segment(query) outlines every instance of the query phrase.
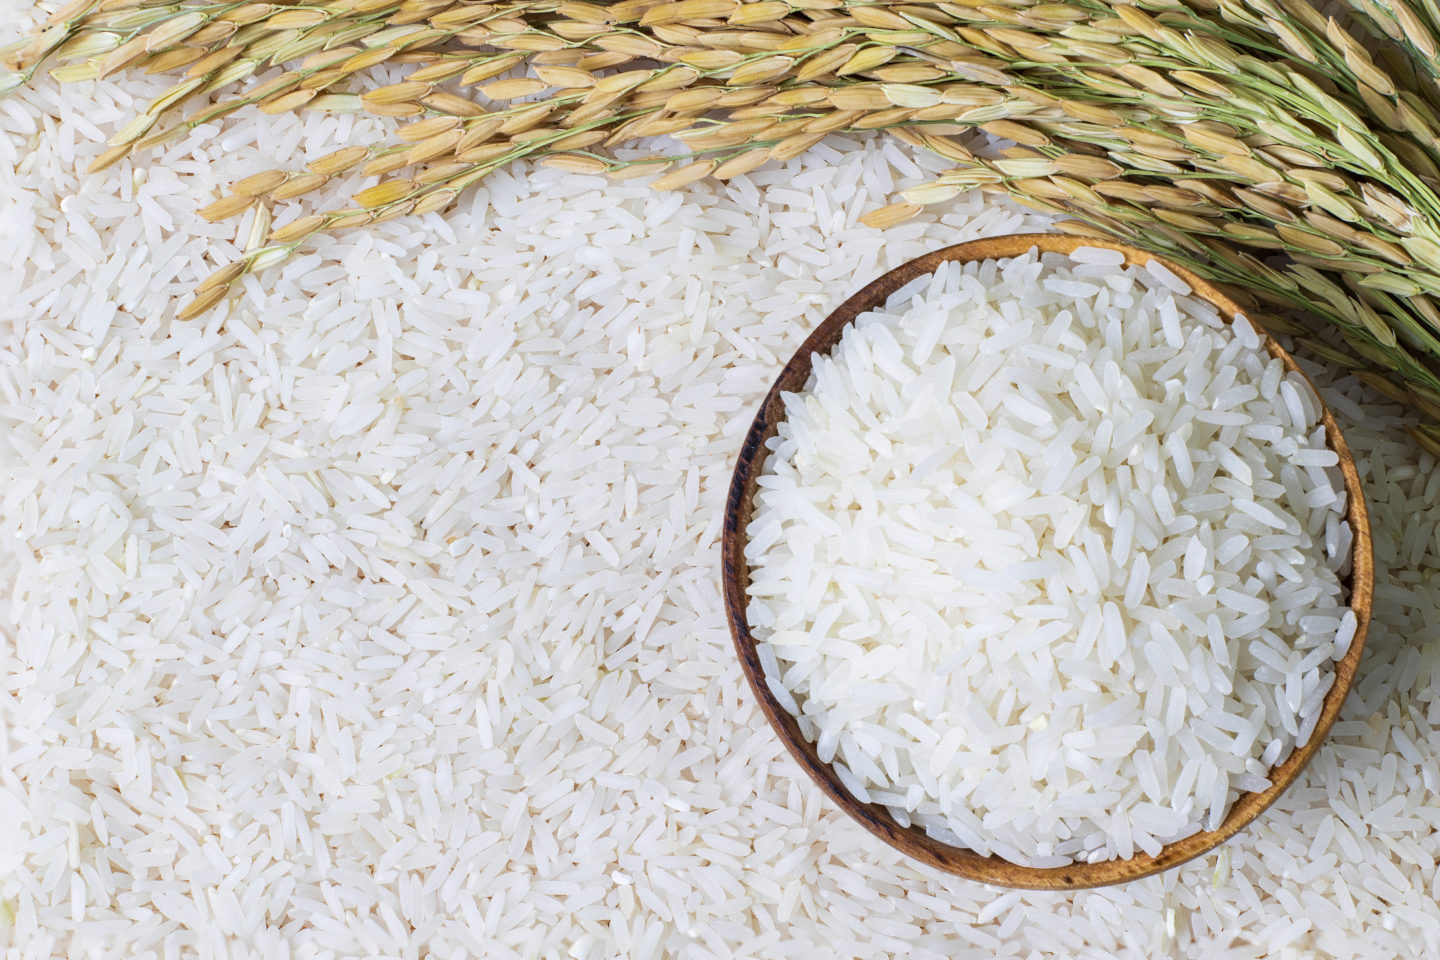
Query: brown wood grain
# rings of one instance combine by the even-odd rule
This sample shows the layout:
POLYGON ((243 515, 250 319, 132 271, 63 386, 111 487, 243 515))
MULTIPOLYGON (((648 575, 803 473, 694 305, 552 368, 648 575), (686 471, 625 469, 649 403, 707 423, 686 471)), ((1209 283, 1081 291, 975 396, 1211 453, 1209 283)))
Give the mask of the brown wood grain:
MULTIPOLYGON (((781 372, 759 409, 740 451, 727 500, 722 537, 723 591, 732 637, 747 680, 763 712, 793 757, 829 798, 873 834, 904 853, 937 869, 973 880, 1014 888, 1072 890, 1125 882, 1161 872, 1212 850, 1247 826, 1293 782, 1323 743, 1348 694, 1362 653, 1371 614, 1374 580, 1371 532, 1363 491, 1351 453, 1329 409, 1321 401, 1329 446, 1337 452, 1348 498, 1348 520, 1353 532, 1352 569, 1346 583, 1358 623, 1350 650, 1335 666, 1335 681, 1324 701, 1320 720, 1309 741, 1270 771, 1271 787, 1263 792, 1241 794, 1218 830, 1202 832, 1168 845, 1156 857, 1140 854, 1130 858, 1052 868, 1029 868, 933 840, 917 827, 901 827, 882 805, 861 803, 847 792, 830 766, 819 759, 813 744, 805 740, 796 722, 769 691, 746 617, 746 591, 751 574, 743 553, 758 480, 767 456, 766 444, 783 418, 782 393, 802 391, 810 375, 813 354, 829 352, 855 317, 882 304, 891 293, 945 262, 1014 257, 1035 249, 1066 254, 1083 245, 1123 251, 1129 264, 1143 264, 1155 258, 1191 285, 1197 295, 1215 305, 1228 323, 1239 310, 1235 302, 1210 283, 1177 265, 1127 245, 1056 234, 1023 234, 971 241, 932 252, 885 274, 845 301, 812 332, 781 372)), ((1290 370, 1304 375, 1290 355, 1262 330, 1266 349, 1290 370)))

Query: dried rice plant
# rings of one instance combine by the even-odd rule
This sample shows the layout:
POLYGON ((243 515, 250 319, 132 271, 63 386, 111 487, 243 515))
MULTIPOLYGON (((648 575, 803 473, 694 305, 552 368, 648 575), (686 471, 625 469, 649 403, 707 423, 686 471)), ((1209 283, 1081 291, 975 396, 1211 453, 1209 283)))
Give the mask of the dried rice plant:
MULTIPOLYGON (((30 37, 4 48, 0 92, 31 82, 42 69, 60 81, 102 78, 127 70, 179 74, 177 82, 116 133, 99 169, 238 110, 363 112, 404 119, 391 142, 343 145, 301 171, 277 170, 247 178, 200 214, 214 221, 257 210, 246 254, 199 285, 182 315, 195 316, 225 299, 238 278, 281 262, 315 233, 444 208, 491 171, 521 158, 619 178, 664 170, 654 189, 672 189, 704 177, 731 177, 808 149, 831 131, 882 130, 955 161, 955 169, 865 218, 876 228, 898 223, 923 206, 978 187, 1066 217, 1064 230, 1118 238, 1164 254, 1257 297, 1257 306, 1318 318, 1328 337, 1291 325, 1314 352, 1359 371, 1375 385, 1440 420, 1440 95, 1436 23, 1420 8, 1358 0, 1345 23, 1303 0, 1195 0, 893 3, 856 0, 627 0, 609 5, 548 0, 484 3, 461 0, 343 0, 284 2, 73 0, 30 37), (342 209, 318 210, 272 228, 271 209, 355 170, 379 178, 342 209), (654 135, 677 139, 684 152, 621 163, 606 148, 654 135), (1017 144, 998 158, 977 157, 951 136, 976 128, 1017 144), (404 66, 404 80, 356 93, 356 80, 382 63, 404 66)), ((1418 441, 1440 453, 1440 442, 1423 433, 1418 441)))

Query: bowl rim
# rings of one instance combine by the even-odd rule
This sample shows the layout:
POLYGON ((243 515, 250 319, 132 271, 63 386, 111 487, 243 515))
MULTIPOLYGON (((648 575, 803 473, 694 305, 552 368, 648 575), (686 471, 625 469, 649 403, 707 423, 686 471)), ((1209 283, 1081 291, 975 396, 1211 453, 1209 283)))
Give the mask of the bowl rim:
POLYGON ((883 806, 854 799, 769 690, 745 613, 750 571, 744 553, 757 483, 768 454, 765 445, 784 418, 782 394, 804 388, 816 353, 829 353, 849 323, 913 280, 948 262, 1010 258, 1033 250, 1068 254, 1081 247, 1110 248, 1126 255, 1126 266, 1157 261, 1189 284, 1196 295, 1217 307, 1226 323, 1244 312, 1226 293, 1183 266, 1126 244, 1063 233, 1026 233, 972 240, 930 252, 883 274, 843 302, 813 330, 782 369, 763 400, 740 449, 727 496, 723 521, 721 569, 723 595, 732 638, 743 672, 765 716, 793 758, 828 797, 869 832, 901 852, 938 870, 971 880, 1018 889, 1075 890, 1120 883, 1154 875, 1209 852, 1246 827, 1294 782, 1325 740, 1351 688, 1367 637, 1374 591, 1373 543, 1363 487, 1349 448, 1323 396, 1287 351, 1251 319, 1267 351, 1307 382, 1320 402, 1328 446, 1337 453, 1347 495, 1347 515, 1353 537, 1348 585, 1350 606, 1357 616, 1356 633, 1345 656, 1334 664, 1335 680, 1322 705, 1320 718, 1308 741, 1269 771, 1273 786, 1263 791, 1240 794, 1216 831, 1202 831, 1163 847, 1156 857, 1139 852, 1130 858, 1046 868, 1023 866, 936 841, 917 827, 901 827, 883 806))

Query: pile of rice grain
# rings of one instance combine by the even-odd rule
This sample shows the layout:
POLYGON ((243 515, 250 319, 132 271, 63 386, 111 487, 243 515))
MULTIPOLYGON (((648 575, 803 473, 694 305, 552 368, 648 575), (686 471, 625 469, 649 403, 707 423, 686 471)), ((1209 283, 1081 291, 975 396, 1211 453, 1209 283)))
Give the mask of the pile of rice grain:
MULTIPOLYGON (((945 163, 877 138, 832 137, 812 152, 723 186, 700 182, 674 194, 536 167, 498 173, 450 213, 339 234, 250 285, 232 313, 176 323, 173 302, 233 253, 246 224, 206 224, 193 213, 227 183, 291 157, 297 168, 377 120, 360 115, 233 115, 135 164, 82 174, 115 126, 170 84, 163 76, 28 89, 0 102, 0 249, 0 420, 0 947, 20 957, 473 958, 756 960, 1407 956, 1440 954, 1440 905, 1432 892, 1440 824, 1440 627, 1440 468, 1404 434, 1404 410, 1349 377, 1326 370, 1322 384, 1367 481, 1380 583, 1365 660, 1342 718, 1302 779, 1235 844, 1159 878, 1071 895, 995 890, 918 867, 859 828, 805 780, 754 706, 733 653, 718 591, 718 520, 737 448, 780 362, 857 283, 948 242, 1039 227, 1038 221, 978 196, 961 197, 881 236, 855 221, 945 163)), ((0 23, 20 24, 30 0, 0 0, 0 23)))
POLYGON ((1340 584, 1351 546, 1343 482, 1310 385, 1263 349, 1261 337, 1242 316, 1229 325, 1163 264, 1127 268, 1119 251, 1084 247, 1071 254, 943 264, 849 326, 829 356, 817 355, 807 388, 784 397, 786 410, 760 480, 746 551, 752 567, 748 613, 771 688, 851 793, 944 841, 1034 867, 1129 857, 1220 824, 1239 792, 1265 790, 1268 770, 1309 739, 1357 624, 1340 584))

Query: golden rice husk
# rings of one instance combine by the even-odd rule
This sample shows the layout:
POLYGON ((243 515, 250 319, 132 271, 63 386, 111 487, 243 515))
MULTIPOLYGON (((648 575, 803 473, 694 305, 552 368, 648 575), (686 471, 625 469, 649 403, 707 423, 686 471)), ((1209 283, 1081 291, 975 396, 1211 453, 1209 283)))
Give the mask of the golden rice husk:
POLYGON ((869 212, 860 218, 860 222, 867 226, 878 229, 885 229, 911 219, 923 209, 921 204, 910 202, 901 202, 888 205, 869 212))

